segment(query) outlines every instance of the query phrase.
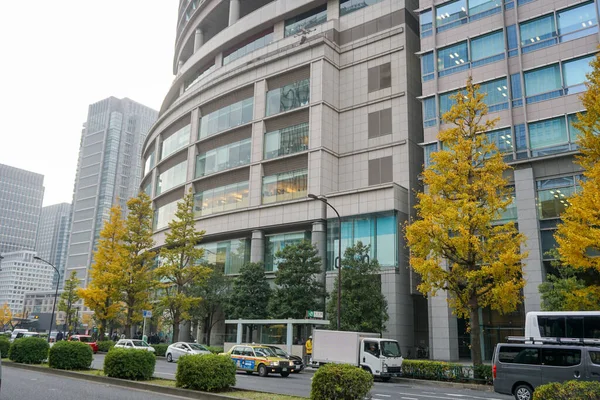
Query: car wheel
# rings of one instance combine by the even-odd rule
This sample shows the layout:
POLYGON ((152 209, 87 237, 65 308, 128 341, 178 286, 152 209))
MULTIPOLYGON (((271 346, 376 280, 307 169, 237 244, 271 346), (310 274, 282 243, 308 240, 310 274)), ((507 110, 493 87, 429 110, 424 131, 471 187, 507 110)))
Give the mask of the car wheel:
POLYGON ((260 377, 265 377, 268 375, 268 371, 267 367, 264 364, 260 364, 258 368, 258 373, 260 377))
POLYGON ((288 372, 281 372, 281 376, 284 377, 288 377, 290 373, 288 372))
POLYGON ((514 391, 514 396, 516 400, 532 400, 533 398, 533 389, 528 385, 524 384, 516 387, 514 391))
POLYGON ((172 356, 172 354, 170 353, 168 353, 166 357, 167 361, 167 362, 171 362, 173 361, 172 356))

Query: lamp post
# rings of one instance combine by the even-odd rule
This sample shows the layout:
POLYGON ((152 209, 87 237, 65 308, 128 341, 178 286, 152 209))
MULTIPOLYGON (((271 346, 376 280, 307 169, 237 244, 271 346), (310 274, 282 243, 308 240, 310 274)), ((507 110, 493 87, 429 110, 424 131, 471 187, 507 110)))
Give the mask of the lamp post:
MULTIPOLYGON (((340 215, 335 207, 330 204, 325 196, 319 196, 312 194, 308 194, 308 197, 312 199, 321 201, 332 209, 335 213, 337 215, 339 227, 338 254, 338 279, 337 302, 337 329, 341 331, 341 298, 342 276, 342 256, 341 251, 342 247, 341 245, 342 235, 341 231, 342 227, 342 223, 340 215)), ((334 261, 335 264, 335 258, 334 261)))
POLYGON ((49 265, 55 270, 58 275, 53 306, 51 315, 50 326, 48 334, 48 343, 50 342, 51 330, 54 321, 54 317, 57 300, 59 286, 60 280, 60 273, 56 267, 49 262, 37 256, 32 257, 36 260, 41 261, 49 265))

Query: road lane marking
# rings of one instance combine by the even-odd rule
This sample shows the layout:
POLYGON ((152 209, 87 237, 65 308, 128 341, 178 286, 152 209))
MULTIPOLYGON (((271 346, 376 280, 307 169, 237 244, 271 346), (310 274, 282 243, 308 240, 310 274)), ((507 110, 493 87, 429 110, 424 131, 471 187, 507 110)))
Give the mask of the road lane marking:
POLYGON ((381 394, 373 394, 373 396, 389 397, 391 397, 391 395, 381 394))
POLYGON ((402 399, 409 400, 418 400, 418 398, 408 397, 401 397, 402 399))

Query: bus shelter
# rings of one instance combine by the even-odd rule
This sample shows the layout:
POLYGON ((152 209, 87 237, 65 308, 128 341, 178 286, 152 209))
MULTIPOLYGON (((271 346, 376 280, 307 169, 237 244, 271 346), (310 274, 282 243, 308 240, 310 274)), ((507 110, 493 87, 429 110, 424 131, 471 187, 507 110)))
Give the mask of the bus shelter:
POLYGON ((321 328, 325 328, 329 325, 329 321, 316 319, 288 319, 249 319, 227 320, 225 321, 228 340, 233 340, 235 337, 235 342, 225 340, 224 346, 224 350, 227 351, 235 344, 247 343, 256 343, 274 345, 285 349, 288 353, 300 356, 303 356, 304 344, 314 329, 321 328))

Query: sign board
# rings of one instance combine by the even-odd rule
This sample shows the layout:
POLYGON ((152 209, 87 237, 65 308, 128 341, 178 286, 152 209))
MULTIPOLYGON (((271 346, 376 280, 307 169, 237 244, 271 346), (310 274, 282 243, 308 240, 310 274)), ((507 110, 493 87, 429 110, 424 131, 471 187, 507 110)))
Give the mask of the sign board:
POLYGON ((311 318, 318 319, 322 319, 324 318, 324 314, 323 311, 318 311, 308 310, 307 312, 307 316, 310 320, 311 318))
POLYGON ((152 318, 152 311, 150 310, 143 310, 143 318, 152 318))

